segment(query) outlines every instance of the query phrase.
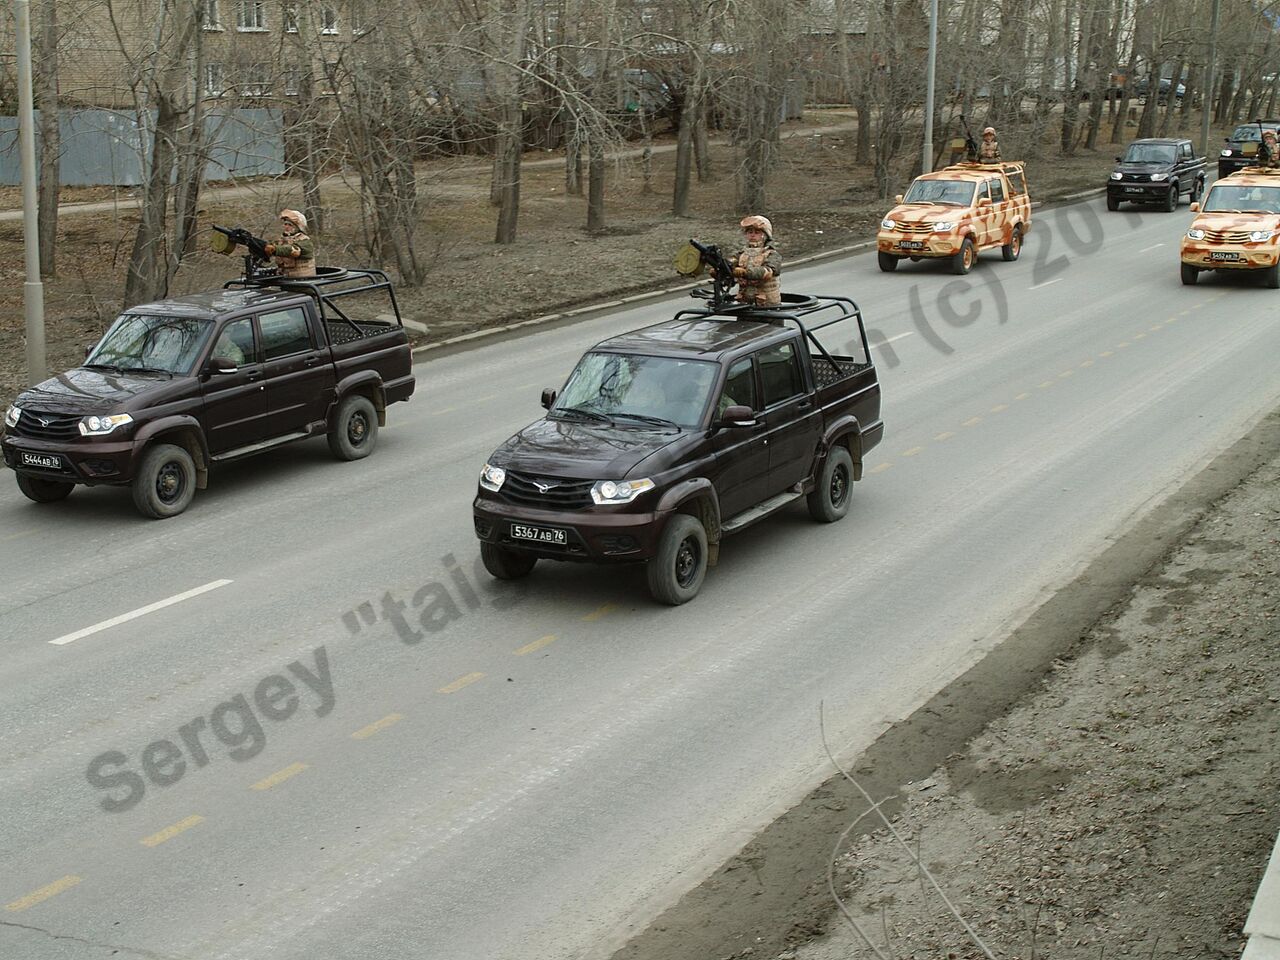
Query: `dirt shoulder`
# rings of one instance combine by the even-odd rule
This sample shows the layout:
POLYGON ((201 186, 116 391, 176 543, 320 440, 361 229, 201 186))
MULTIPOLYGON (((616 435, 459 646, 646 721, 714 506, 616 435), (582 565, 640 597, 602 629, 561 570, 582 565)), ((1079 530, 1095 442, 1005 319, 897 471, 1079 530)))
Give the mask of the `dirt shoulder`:
POLYGON ((1243 924, 1280 827, 1276 788, 1280 769, 1280 511, 1280 417, 1278 410, 1126 534, 985 659, 879 740, 853 764, 851 773, 887 813, 908 849, 868 815, 868 804, 838 775, 785 815, 621 951, 614 960, 705 960, 740 957, 859 960, 876 956, 836 912, 825 878, 840 834, 857 821, 836 860, 835 883, 851 914, 887 958, 967 960, 984 956, 921 876, 914 852, 996 957, 1078 960, 1239 957, 1243 924))

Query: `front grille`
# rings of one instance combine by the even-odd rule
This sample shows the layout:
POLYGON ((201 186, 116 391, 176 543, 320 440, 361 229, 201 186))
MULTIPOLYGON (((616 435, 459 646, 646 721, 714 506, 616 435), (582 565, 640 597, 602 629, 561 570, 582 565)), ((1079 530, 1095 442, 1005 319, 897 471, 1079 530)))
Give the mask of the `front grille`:
POLYGON ((14 436, 51 441, 66 441, 78 436, 78 424, 81 418, 79 415, 40 412, 23 409, 16 425, 12 428, 14 436))
POLYGON ((933 232, 933 225, 928 223, 902 222, 898 222, 898 230, 903 233, 910 234, 928 234, 933 232))
POLYGON ((1127 173, 1123 175, 1123 180, 1126 182, 1151 182, 1150 176, 1145 174, 1127 173))
POLYGON ((512 503, 549 509, 580 509, 592 503, 590 492, 594 482, 589 480, 583 480, 537 476, 508 471, 506 480, 499 492, 500 496, 512 503))
POLYGON ((1249 241, 1249 232, 1233 232, 1205 231, 1205 241, 1219 243, 1244 243, 1249 241))

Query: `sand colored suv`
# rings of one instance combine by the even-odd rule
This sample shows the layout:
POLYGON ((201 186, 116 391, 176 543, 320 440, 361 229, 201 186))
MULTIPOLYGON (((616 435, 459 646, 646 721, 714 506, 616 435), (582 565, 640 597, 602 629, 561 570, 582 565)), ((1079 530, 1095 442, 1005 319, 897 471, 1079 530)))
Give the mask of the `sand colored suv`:
POLYGON ((1280 170, 1248 167, 1215 182, 1206 195, 1202 204, 1192 203, 1191 208, 1197 215, 1181 243, 1181 279, 1184 284, 1195 284, 1202 270, 1244 270, 1260 272, 1268 287, 1280 289, 1280 170))
POLYGON ((878 263, 881 271, 895 271, 902 259, 948 259, 953 273, 968 274, 981 250, 999 247, 1006 262, 1018 259, 1026 233, 1031 229, 1031 206, 1022 162, 986 163, 959 163, 916 177, 906 194, 896 197, 896 205, 882 221, 877 236, 878 263))

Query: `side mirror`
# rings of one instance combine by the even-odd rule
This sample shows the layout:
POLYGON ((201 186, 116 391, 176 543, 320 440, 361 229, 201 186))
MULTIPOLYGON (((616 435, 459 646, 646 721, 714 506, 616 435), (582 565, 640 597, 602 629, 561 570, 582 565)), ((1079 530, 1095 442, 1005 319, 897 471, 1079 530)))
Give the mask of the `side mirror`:
POLYGON ((991 197, 983 197, 978 199, 977 205, 980 207, 987 207, 991 206, 992 202, 991 197))
POLYGON ((212 357, 208 364, 208 370, 210 374, 217 375, 223 375, 237 372, 238 368, 237 364, 231 358, 219 356, 212 357))
POLYGON ((1190 212, 1195 213, 1200 211, 1200 204, 1197 200, 1190 203, 1189 208, 1190 212))
POLYGON ((93 350, 96 344, 86 344, 84 347, 84 360, 87 361, 93 350))
POLYGON ((1122 156, 1116 156, 1114 160, 1118 163, 1123 162, 1123 160, 1122 156))
POLYGON ((755 426, 757 422, 754 412, 751 407, 744 405, 732 405, 727 407, 721 416, 716 421, 717 426, 729 428, 739 428, 755 426))
POLYGON ((899 194, 895 196, 895 203, 901 203, 903 200, 904 194, 899 194))
POLYGON ((543 388, 541 395, 541 404, 544 409, 550 409, 557 398, 558 393, 554 388, 543 388))

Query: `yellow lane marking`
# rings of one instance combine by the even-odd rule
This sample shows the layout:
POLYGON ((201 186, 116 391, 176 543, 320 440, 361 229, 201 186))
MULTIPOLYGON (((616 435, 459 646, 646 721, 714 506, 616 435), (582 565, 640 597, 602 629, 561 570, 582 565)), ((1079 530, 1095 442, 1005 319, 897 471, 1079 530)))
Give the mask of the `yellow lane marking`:
POLYGON ((1128 341, 1124 341, 1116 345, 1117 349, 1121 349, 1126 348, 1131 345, 1128 341))
POLYGON ((968 427, 974 426, 981 422, 982 418, 978 416, 975 416, 963 422, 961 426, 968 427))
POLYGON ((1073 375, 1074 370, 1067 370, 1059 373, 1058 376, 1061 380, 1069 377, 1073 375))
POLYGON ((6 905, 6 910, 16 912, 24 910, 71 888, 80 883, 82 878, 78 876, 68 875, 20 899, 6 905))
POLYGON ((611 603, 605 603, 594 611, 580 618, 586 622, 594 622, 606 616, 616 609, 616 605, 611 603))
POLYGON ((999 404, 990 409, 990 413, 998 413, 1008 409, 1008 404, 999 404))
POLYGON ((1087 359, 1089 360, 1082 361, 1079 366, 1083 368, 1086 368, 1094 365, 1095 361, 1091 359, 1087 359))
POLYGON ((178 835, 203 822, 205 818, 199 815, 193 815, 158 832, 140 840, 141 844, 148 847, 154 847, 169 840, 178 835))
POLYGON ((269 789, 293 777, 307 769, 308 765, 299 762, 291 765, 253 784, 251 788, 260 791, 269 789))
POLYGON ((882 462, 868 471, 869 474, 874 474, 882 472, 889 469, 893 465, 892 462, 882 462))
POLYGON ((479 672, 475 672, 464 676, 445 686, 446 687, 439 688, 437 692, 445 694, 450 694, 458 691, 474 683, 483 678, 486 674, 479 672))
POLYGON ((30 529, 9 534, 0 537, 0 542, 6 542, 30 535, 36 532, 35 528, 30 529))
POLYGON ((1133 340, 1139 340, 1144 338, 1148 335, 1145 333, 1140 333, 1134 334, 1132 337, 1133 340))
POLYGON ((901 453, 901 456, 906 457, 915 456, 924 450, 924 447, 920 446, 916 446, 901 453))
POLYGON ((487 401, 493 399, 498 395, 495 394, 490 394, 475 398, 474 398, 472 402, 482 402, 487 401))
POLYGON ((1044 381, 1037 385, 1039 389, 1045 389, 1049 388, 1054 385, 1054 381, 1048 380, 1049 381, 1044 381))
POLYGON ((430 415, 435 416, 439 416, 453 412, 458 408, 455 406, 448 407, 433 411, 430 415))
POLYGON ((1023 400, 1029 398, 1030 394, 1026 392, 1023 392, 1014 397, 1015 400, 1023 400))
POLYGON ((397 713, 393 713, 378 720, 352 733, 351 738, 359 740, 365 740, 382 730, 393 725, 403 719, 403 715, 397 713))
POLYGON ((955 433, 950 431, 946 431, 935 436, 934 439, 936 441, 942 441, 947 439, 955 435, 955 433))
POLYGON ((556 635, 546 635, 515 650, 514 654, 518 656, 523 656, 541 649, 551 644, 557 639, 556 635))
POLYGON ((1109 357, 1113 355, 1113 351, 1104 351, 1099 354, 1099 358, 1104 358, 1109 357))
POLYGON ((1160 332, 1163 328, 1163 324, 1158 324, 1151 327, 1149 332, 1160 332))

